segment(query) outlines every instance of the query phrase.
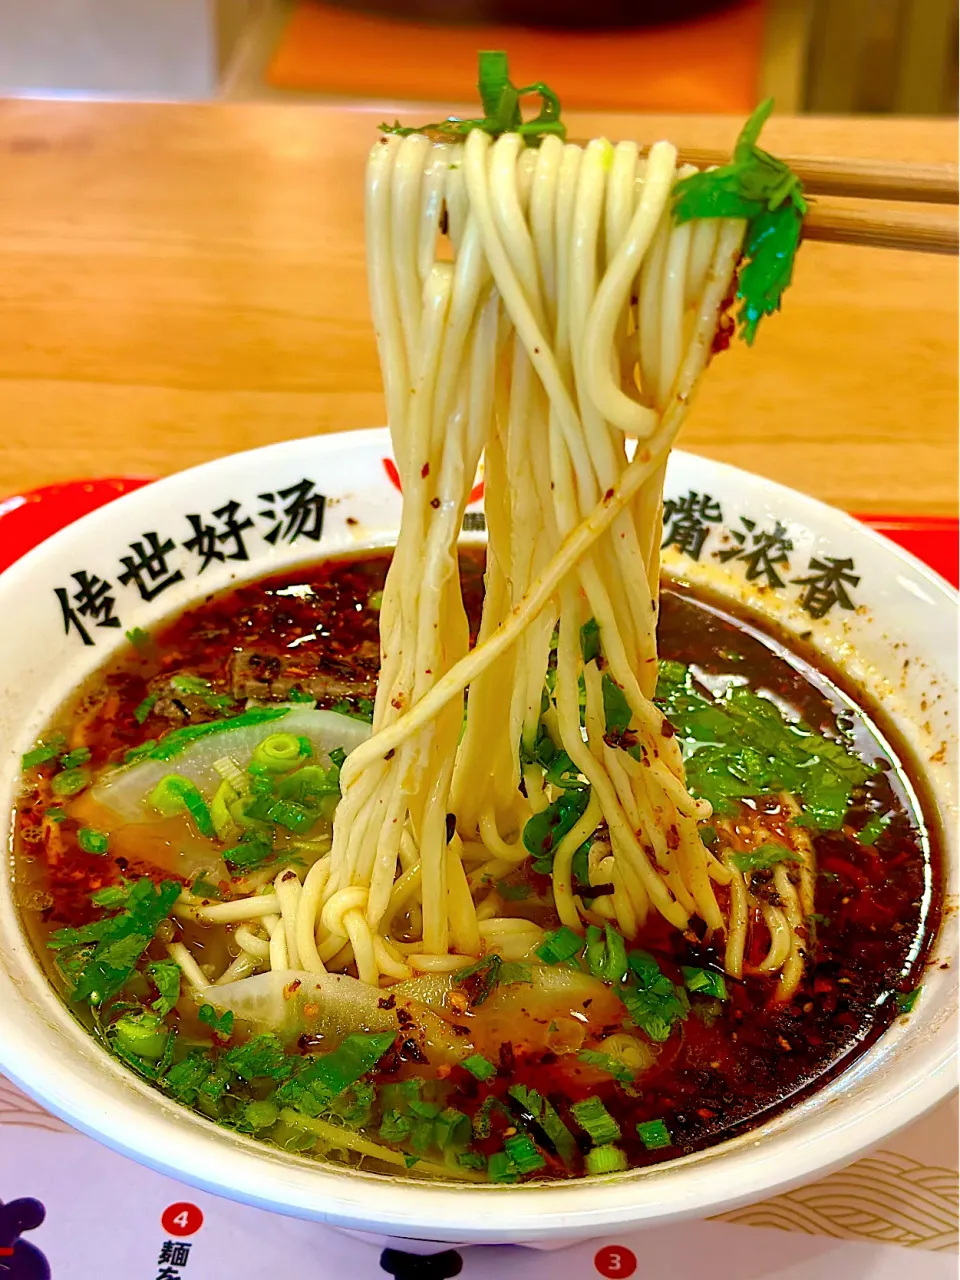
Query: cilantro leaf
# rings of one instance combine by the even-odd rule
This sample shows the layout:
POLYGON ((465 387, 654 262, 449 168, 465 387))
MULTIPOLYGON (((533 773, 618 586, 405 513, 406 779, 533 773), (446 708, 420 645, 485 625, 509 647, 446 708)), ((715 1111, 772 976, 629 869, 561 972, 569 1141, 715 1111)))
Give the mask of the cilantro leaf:
POLYGON ((168 915, 180 892, 180 883, 166 880, 157 886, 147 877, 138 880, 130 889, 126 908, 116 915, 76 929, 58 930, 48 941, 48 945, 57 950, 83 947, 92 942, 96 944, 91 952, 77 957, 79 962, 69 974, 73 986, 72 999, 98 1005, 118 992, 127 980, 140 957, 149 945, 159 925, 168 915))
POLYGON ((587 808, 590 797, 590 787, 565 791, 546 808, 529 819, 524 827, 522 839, 525 847, 536 859, 548 858, 552 865, 552 856, 565 835, 574 827, 587 808))
POLYGON ((158 993, 158 998, 152 1002, 151 1007, 162 1017, 171 1011, 179 999, 181 982, 181 972, 178 964, 171 960, 154 962, 147 966, 147 972, 156 986, 158 993))
POLYGON ((683 748, 688 788, 695 797, 708 799, 717 814, 736 814, 738 799, 786 791, 798 797, 805 811, 804 816, 822 830, 837 830, 842 826, 854 788, 868 779, 874 771, 841 743, 825 738, 801 722, 788 722, 774 703, 747 688, 734 687, 718 698, 703 694, 695 686, 690 670, 680 663, 665 661, 660 664, 656 697, 676 731, 683 748))
POLYGON ((784 163, 755 145, 762 127, 774 107, 770 98, 759 105, 741 130, 731 164, 691 175, 675 184, 673 195, 673 216, 678 225, 696 218, 742 218, 748 222, 743 244, 744 264, 740 270, 737 296, 741 306, 737 317, 741 335, 749 345, 753 342, 760 319, 779 310, 783 292, 789 284, 807 207, 799 178, 784 163))
POLYGON ((782 844, 774 843, 766 843, 750 851, 731 855, 729 860, 740 872, 750 872, 767 870, 784 861, 797 862, 801 861, 800 856, 782 844))
POLYGON ((200 1006, 198 1013, 199 1021, 209 1026, 217 1038, 228 1039, 233 1032, 234 1014, 230 1009, 219 1014, 214 1006, 206 1003, 200 1006))
POLYGON ((602 678, 602 694, 606 736, 619 740, 630 723, 632 713, 621 686, 615 682, 608 672, 604 671, 602 678))
POLYGON ((213 1070, 213 1061, 207 1053, 199 1049, 191 1049, 183 1060, 173 1065, 166 1073, 161 1082, 163 1088, 178 1101, 191 1106, 196 1105, 200 1090, 213 1070))
POLYGON ((276 1035, 268 1033, 256 1036, 226 1052, 223 1058, 224 1064, 246 1082, 259 1078, 270 1078, 278 1082, 287 1079, 293 1072, 296 1060, 286 1053, 280 1040, 276 1035))
POLYGON ((394 1032, 378 1033, 352 1033, 345 1038, 337 1050, 306 1060, 291 1078, 284 1082, 277 1091, 277 1102, 314 1117, 328 1107, 332 1100, 356 1083, 377 1064, 394 1042, 394 1032))

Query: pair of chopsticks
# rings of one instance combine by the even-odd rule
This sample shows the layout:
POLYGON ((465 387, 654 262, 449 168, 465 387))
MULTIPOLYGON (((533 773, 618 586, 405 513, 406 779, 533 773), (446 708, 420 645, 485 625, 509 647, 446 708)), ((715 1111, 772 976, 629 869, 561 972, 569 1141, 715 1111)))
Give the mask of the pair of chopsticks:
MULTIPOLYGON (((913 163, 813 157, 784 157, 785 161, 802 180, 805 195, 812 197, 804 225, 805 239, 957 255, 960 242, 957 219, 929 209, 904 211, 882 208, 880 201, 957 205, 960 189, 957 164, 926 165, 913 163), (851 198, 876 202, 876 210, 844 203, 851 198)), ((680 149, 678 161, 704 167, 729 163, 729 156, 719 151, 680 149)))

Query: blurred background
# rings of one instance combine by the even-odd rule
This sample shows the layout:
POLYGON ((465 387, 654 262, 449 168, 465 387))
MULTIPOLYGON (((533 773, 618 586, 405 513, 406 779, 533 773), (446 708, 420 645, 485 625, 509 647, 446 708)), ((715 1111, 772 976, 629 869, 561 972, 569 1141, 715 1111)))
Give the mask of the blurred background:
POLYGON ((957 110, 958 0, 29 0, 0 0, 0 95, 75 96, 152 99, 305 99, 474 102, 477 48, 506 48, 516 83, 532 80, 545 65, 566 108, 741 113, 772 92, 780 112, 847 114, 954 115, 957 110))

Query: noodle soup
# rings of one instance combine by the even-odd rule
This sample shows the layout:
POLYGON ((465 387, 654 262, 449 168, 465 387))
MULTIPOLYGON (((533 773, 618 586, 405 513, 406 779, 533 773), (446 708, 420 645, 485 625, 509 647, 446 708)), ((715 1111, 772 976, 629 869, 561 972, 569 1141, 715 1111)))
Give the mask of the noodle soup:
MULTIPOLYGON (((837 677, 746 615, 667 583, 660 597, 658 702, 682 747, 690 792, 714 806, 699 832, 712 857, 739 870, 748 889, 739 977, 731 973, 728 943, 694 918, 682 933, 654 912, 626 939, 613 916, 609 837, 601 827, 574 852, 570 886, 586 925, 582 936, 562 925, 553 891, 556 853, 585 808, 583 783, 542 742, 538 756, 552 799, 522 832, 523 857, 505 865, 481 846, 461 849, 465 886, 478 921, 479 946, 454 945, 447 968, 418 968, 423 902, 402 862, 386 919, 391 952, 406 973, 382 973, 375 988, 359 980, 351 942, 305 908, 328 861, 342 762, 367 737, 377 683, 379 615, 389 555, 321 562, 214 597, 132 643, 88 681, 27 756, 16 824, 16 889, 27 931, 55 983, 101 1044, 170 1097, 230 1128, 278 1146, 384 1173, 509 1182, 566 1178, 652 1164, 715 1144, 764 1120, 845 1066, 912 1003, 939 915, 939 858, 922 803, 880 717, 837 677), (804 944, 804 964, 793 991, 784 992, 784 966, 794 935, 804 944), (792 918, 811 867, 812 896, 799 922, 792 918)), ((482 552, 461 552, 461 578, 472 641, 481 620, 482 552)), ((716 889, 725 915, 738 919, 730 881, 716 889)))

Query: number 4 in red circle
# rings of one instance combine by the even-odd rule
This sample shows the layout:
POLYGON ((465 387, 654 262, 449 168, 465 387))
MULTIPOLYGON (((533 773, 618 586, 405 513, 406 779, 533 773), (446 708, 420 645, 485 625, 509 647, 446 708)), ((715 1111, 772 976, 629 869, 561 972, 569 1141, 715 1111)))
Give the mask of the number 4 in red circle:
POLYGON ((636 1272, 637 1262, 636 1256, 628 1247, 617 1245, 609 1245, 599 1250, 595 1255, 594 1264, 598 1273, 607 1280, 625 1280, 636 1272))
POLYGON ((187 1202, 178 1202, 169 1206, 162 1214, 161 1223, 164 1230, 171 1236, 184 1237, 194 1234, 199 1230, 203 1223, 203 1214, 200 1208, 194 1204, 187 1202))

